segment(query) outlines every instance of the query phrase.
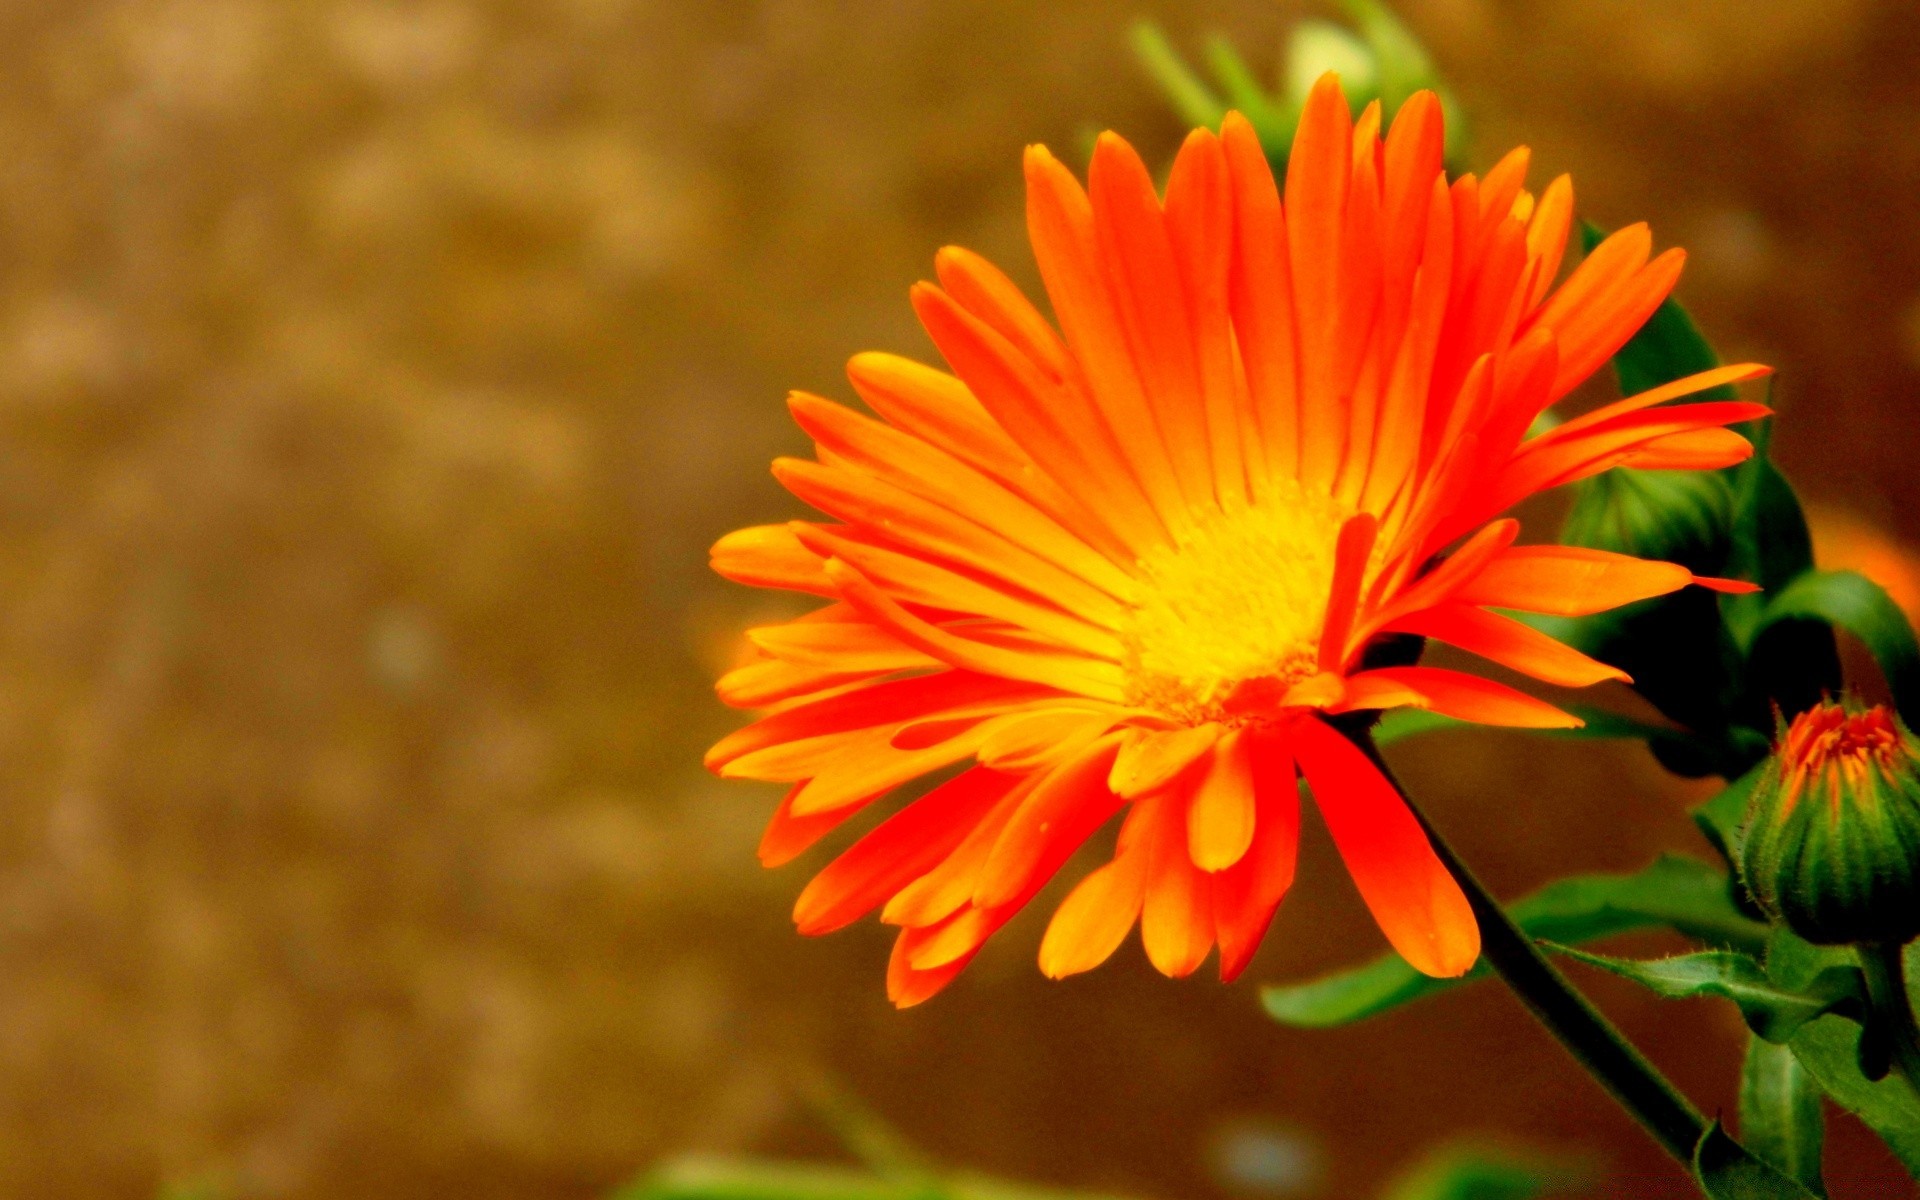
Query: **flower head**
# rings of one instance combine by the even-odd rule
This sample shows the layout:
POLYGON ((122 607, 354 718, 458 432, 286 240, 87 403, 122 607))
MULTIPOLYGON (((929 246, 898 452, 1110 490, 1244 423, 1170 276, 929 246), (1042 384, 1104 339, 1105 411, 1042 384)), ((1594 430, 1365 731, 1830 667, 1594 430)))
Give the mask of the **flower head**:
POLYGON ((1752 793, 1740 854, 1742 878, 1760 908, 1807 940, 1819 944, 1888 942, 1899 945, 1920 934, 1920 744, 1887 707, 1826 702, 1796 716, 1783 730, 1773 758, 1765 765, 1752 793))
POLYGON ((1096 832, 1119 818, 1111 860, 1083 880, 1052 916, 1039 956, 1056 977, 1099 965, 1139 922, 1148 958, 1167 975, 1189 974, 1218 945, 1223 978, 1244 969, 1292 878, 1303 776, 1362 895, 1390 942, 1422 972, 1458 976, 1478 957, 1478 932, 1464 898, 1399 795, 1327 716, 1413 704, 1474 722, 1526 726, 1578 724, 1541 700, 1467 673, 1415 665, 1376 666, 1368 650, 1396 634, 1438 639, 1552 684, 1580 686, 1621 675, 1493 609, 1583 615, 1706 581, 1679 566, 1588 549, 1515 544, 1518 524, 1499 515, 1529 495, 1618 466, 1726 467, 1751 451, 1725 424, 1764 415, 1758 404, 1662 402, 1765 373, 1758 365, 1722 367, 1614 404, 1529 439, 1533 419, 1603 364, 1670 292, 1682 263, 1678 250, 1654 257, 1643 225, 1616 233, 1555 288, 1573 202, 1564 176, 1534 196, 1519 149, 1483 177, 1445 178, 1440 106, 1429 92, 1408 100, 1383 140, 1376 105, 1355 122, 1331 74, 1310 94, 1282 189, 1243 119, 1188 137, 1161 197, 1133 148, 1111 133, 1098 140, 1086 189, 1042 147, 1027 151, 1028 224, 1057 328, 1004 275, 974 253, 948 247, 912 302, 952 374, 880 353, 855 356, 848 375, 879 420, 805 394, 790 403, 819 453, 774 466, 791 491, 835 520, 742 529, 714 546, 715 569, 740 582, 815 594, 828 602, 804 618, 749 633, 763 657, 720 681, 727 702, 769 711, 708 754, 721 775, 793 783, 761 845, 766 863, 786 862, 864 805, 929 772, 973 764, 882 822, 812 880, 795 909, 803 933, 827 932, 874 910, 899 928, 888 990, 904 1006, 937 992, 1096 832))

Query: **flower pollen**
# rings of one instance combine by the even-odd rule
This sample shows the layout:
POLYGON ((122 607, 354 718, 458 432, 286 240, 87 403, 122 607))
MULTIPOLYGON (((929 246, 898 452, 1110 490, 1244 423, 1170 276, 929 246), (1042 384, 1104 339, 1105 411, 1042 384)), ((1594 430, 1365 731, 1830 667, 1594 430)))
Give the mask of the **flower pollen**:
POLYGON ((1334 571, 1339 528, 1353 512, 1328 496, 1306 492, 1291 480, 1276 480, 1275 493, 1253 506, 1216 512, 1176 544, 1152 552, 1138 562, 1139 595, 1121 631, 1127 677, 1127 702, 1191 726, 1216 721, 1235 725, 1251 694, 1277 701, 1290 685, 1315 673, 1334 571))

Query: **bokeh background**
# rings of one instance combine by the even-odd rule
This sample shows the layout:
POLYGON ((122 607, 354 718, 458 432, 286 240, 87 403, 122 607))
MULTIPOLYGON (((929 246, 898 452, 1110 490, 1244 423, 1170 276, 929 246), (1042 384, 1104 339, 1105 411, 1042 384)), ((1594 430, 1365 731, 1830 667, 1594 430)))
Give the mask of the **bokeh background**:
MULTIPOLYGON (((0 18, 0 1194, 131 1198, 202 1183, 234 1197, 593 1197, 675 1152, 842 1155, 800 1096, 825 1084, 861 1097, 930 1156, 1020 1178, 1163 1198, 1358 1196, 1437 1141, 1486 1136, 1586 1163, 1602 1195, 1678 1195, 1679 1177, 1496 988, 1481 987, 1330 1034, 1280 1030, 1258 1015, 1256 985, 1368 957, 1381 946, 1319 830, 1310 828, 1302 880, 1246 982, 1160 981, 1133 947, 1092 977, 1051 985, 1031 965, 1041 921, 1020 921, 943 997, 899 1015, 883 999, 884 933, 871 926, 805 942, 785 917, 807 866, 762 873, 752 851, 774 790, 708 779, 698 753, 736 721, 709 694, 742 626, 789 609, 706 574, 704 547, 730 527, 794 514, 765 465, 804 446, 781 406, 789 386, 847 397, 838 366, 860 348, 931 353, 904 300, 941 243, 967 243, 1034 281, 1023 241, 1018 151, 1033 140, 1076 154, 1088 128, 1114 126, 1163 159, 1182 133, 1130 60, 1126 25, 1151 15, 1189 52, 1217 28, 1265 70, 1302 5, 1261 0, 762 0, 10 0, 0 18)), ((1405 0, 1402 8, 1474 116, 1477 161, 1528 141, 1540 174, 1574 171, 1583 212, 1608 226, 1640 218, 1693 254, 1680 292, 1727 353, 1782 366, 1778 456, 1822 513, 1824 549, 1917 593, 1902 544, 1920 540, 1920 233, 1920 26, 1906 0, 1405 0)), ((1396 751, 1411 783, 1493 885, 1510 895, 1569 870, 1631 869, 1662 848, 1705 852, 1682 812, 1700 790, 1663 776, 1643 750, 1467 732, 1396 751)), ((1731 1108, 1740 1034, 1730 1009, 1656 1002, 1596 981, 1601 999, 1706 1105, 1731 1108)), ((1840 1122, 1835 1154, 1873 1174, 1869 1140, 1840 1122)))

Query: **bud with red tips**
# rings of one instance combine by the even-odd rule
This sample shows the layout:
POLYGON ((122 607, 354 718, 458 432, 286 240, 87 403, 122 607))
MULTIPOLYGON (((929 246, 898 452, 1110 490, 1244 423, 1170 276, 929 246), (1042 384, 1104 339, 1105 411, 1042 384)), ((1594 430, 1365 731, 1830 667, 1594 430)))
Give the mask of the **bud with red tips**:
POLYGON ((1747 889, 1764 912, 1817 945, 1877 942, 1901 944, 1920 934, 1920 742, 1888 708, 1826 702, 1798 715, 1784 730, 1752 793, 1740 854, 1740 870, 1747 889))

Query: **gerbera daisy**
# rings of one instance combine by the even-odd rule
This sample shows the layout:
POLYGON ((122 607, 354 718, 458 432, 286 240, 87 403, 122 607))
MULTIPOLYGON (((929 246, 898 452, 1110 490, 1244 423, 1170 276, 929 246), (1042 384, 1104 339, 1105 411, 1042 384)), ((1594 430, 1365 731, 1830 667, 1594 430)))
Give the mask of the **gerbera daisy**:
POLYGON ((1439 101, 1416 94, 1381 138, 1377 104, 1355 121, 1332 74, 1307 101, 1283 186, 1277 184, 1250 125, 1238 116, 1187 137, 1161 198, 1135 150, 1111 132, 1098 139, 1085 188, 1042 146, 1026 152, 1029 233, 1058 327, 977 254, 948 247, 911 300, 952 373, 876 352, 852 358, 849 377, 878 420, 807 394, 790 401, 818 456, 774 464, 788 489, 834 520, 746 528, 714 546, 714 568, 736 582, 814 594, 828 602, 803 618, 748 632, 760 658, 719 682, 725 702, 768 712, 714 747, 706 761, 723 776, 792 783, 760 846, 765 864, 785 863, 869 803, 924 774, 972 763, 878 825, 814 878, 795 907, 802 933, 826 933, 875 910, 900 929, 888 974, 889 995, 903 1007, 932 996, 1096 833, 1119 817, 1112 859, 1082 880, 1051 917, 1040 966, 1055 978, 1098 966, 1139 922, 1147 956, 1166 975, 1190 974, 1217 944, 1225 980, 1246 967, 1294 873, 1302 776, 1360 892, 1390 944, 1424 973, 1454 977, 1476 961, 1480 936, 1467 904, 1404 801, 1328 716, 1410 705, 1489 725, 1576 726, 1546 702, 1462 671, 1381 661, 1380 647, 1435 638, 1554 685, 1585 685, 1623 674, 1493 610, 1582 615, 1710 581, 1675 565, 1579 548, 1515 544, 1518 524, 1499 515, 1525 497, 1613 467, 1718 469, 1751 453, 1725 425, 1765 415, 1760 404, 1662 402, 1766 373, 1760 365, 1720 367, 1527 436, 1537 416, 1604 364, 1672 290, 1683 260, 1637 225, 1612 235, 1555 289, 1573 206, 1568 178, 1528 193, 1524 147, 1482 177, 1445 178, 1439 101))

